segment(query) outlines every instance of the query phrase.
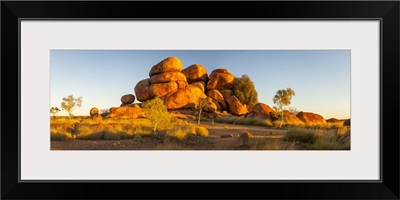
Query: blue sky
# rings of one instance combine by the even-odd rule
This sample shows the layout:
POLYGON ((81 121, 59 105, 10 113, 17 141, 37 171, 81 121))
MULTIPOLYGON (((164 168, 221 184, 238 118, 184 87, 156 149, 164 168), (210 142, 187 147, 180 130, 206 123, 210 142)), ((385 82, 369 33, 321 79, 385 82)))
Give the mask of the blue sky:
MULTIPOLYGON (((148 77, 148 73, 153 65, 170 56, 181 58, 184 68, 196 63, 206 66, 208 73, 217 68, 226 68, 237 77, 247 74, 255 84, 259 101, 267 104, 272 107, 273 103, 272 99, 278 90, 290 87, 297 93, 292 99, 291 107, 295 107, 298 111, 302 111, 318 113, 327 119, 332 117, 340 119, 350 118, 350 50, 345 50, 50 50, 50 68, 51 72, 50 81, 50 107, 55 106, 61 108, 62 98, 71 94, 75 97, 83 96, 82 107, 74 109, 73 115, 88 115, 91 108, 96 107, 100 109, 113 107, 117 107, 121 104, 120 97, 125 94, 134 94, 134 88, 137 82, 148 77)), ((57 115, 67 115, 66 111, 62 111, 57 115)))

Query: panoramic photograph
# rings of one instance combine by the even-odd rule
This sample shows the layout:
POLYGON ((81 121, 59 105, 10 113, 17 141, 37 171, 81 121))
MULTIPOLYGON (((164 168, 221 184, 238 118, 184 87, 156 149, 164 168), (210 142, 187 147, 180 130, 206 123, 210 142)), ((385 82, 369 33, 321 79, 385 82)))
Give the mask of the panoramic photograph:
POLYGON ((350 67, 351 50, 345 50, 50 50, 50 100, 49 111, 50 139, 50 150, 242 150, 295 150, 351 150, 350 127, 350 67))

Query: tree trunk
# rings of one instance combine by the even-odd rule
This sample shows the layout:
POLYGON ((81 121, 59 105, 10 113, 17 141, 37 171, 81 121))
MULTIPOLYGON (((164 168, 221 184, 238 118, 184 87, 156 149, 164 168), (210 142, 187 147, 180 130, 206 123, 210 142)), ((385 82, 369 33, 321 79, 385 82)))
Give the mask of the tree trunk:
POLYGON ((199 114, 198 120, 198 124, 200 124, 201 118, 202 109, 200 109, 199 114))
POLYGON ((278 128, 281 128, 283 121, 284 114, 282 110, 281 117, 280 127, 278 128))

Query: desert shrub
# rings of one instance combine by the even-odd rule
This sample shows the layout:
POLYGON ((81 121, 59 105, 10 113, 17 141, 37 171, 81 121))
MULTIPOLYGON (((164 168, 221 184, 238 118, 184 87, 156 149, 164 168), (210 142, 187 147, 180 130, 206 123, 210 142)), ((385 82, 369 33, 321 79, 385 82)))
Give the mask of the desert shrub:
POLYGON ((97 140, 104 139, 104 136, 106 131, 97 131, 93 132, 90 132, 80 133, 76 135, 76 139, 91 140, 97 140))
POLYGON ((235 76, 233 83, 233 93, 240 101, 242 103, 248 105, 250 109, 251 108, 257 103, 258 103, 258 94, 256 90, 253 82, 248 75, 244 74, 241 78, 236 78, 235 76))
POLYGON ((104 139, 109 140, 116 140, 127 139, 131 139, 135 137, 133 136, 135 135, 124 132, 117 132, 105 131, 104 138, 104 139))
POLYGON ((67 140, 72 139, 72 135, 70 133, 62 132, 51 132, 50 135, 51 137, 51 141, 63 141, 67 140))
POLYGON ((316 136, 314 133, 314 131, 306 129, 292 129, 288 131, 283 138, 284 141, 291 141, 307 143, 312 143, 316 140, 316 136))
POLYGON ((315 142, 311 145, 309 147, 310 150, 350 150, 350 144, 347 143, 343 144, 338 142, 338 138, 341 136, 334 131, 319 130, 316 134, 316 138, 315 142))
POLYGON ((294 150, 295 148, 295 142, 286 142, 281 140, 275 139, 271 140, 267 140, 256 142, 252 144, 248 147, 248 150, 294 150))
POLYGON ((149 119, 152 123, 153 130, 154 134, 156 134, 158 129, 162 129, 167 127, 170 125, 171 121, 171 116, 168 111, 165 105, 163 100, 157 97, 153 99, 146 101, 142 104, 142 106, 145 112, 145 117, 149 119))
POLYGON ((208 130, 204 127, 199 126, 197 127, 196 128, 196 135, 199 136, 204 137, 208 137, 209 135, 209 134, 208 130))
POLYGON ((344 134, 349 130, 350 130, 350 126, 342 126, 337 130, 337 134, 340 136, 344 134))

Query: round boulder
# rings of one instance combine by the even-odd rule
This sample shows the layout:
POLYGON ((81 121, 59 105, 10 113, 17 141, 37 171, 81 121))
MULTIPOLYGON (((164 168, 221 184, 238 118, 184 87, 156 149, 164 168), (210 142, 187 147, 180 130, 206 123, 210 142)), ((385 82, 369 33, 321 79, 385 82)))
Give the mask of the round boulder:
POLYGON ((182 68, 182 63, 180 59, 176 57, 168 57, 152 67, 149 73, 149 75, 150 77, 154 75, 169 72, 181 72, 182 68))
POLYGON ((326 122, 324 118, 320 115, 314 113, 306 112, 299 112, 296 116, 302 121, 306 124, 311 125, 322 125, 326 124, 326 122))
POLYGON ((94 107, 92 109, 91 107, 90 114, 90 115, 92 118, 99 115, 99 111, 98 108, 94 107))
POLYGON ((121 102, 125 104, 130 104, 134 102, 135 100, 135 96, 132 94, 126 94, 128 95, 123 95, 121 98, 121 102))
POLYGON ((224 99, 226 99, 231 96, 233 95, 233 91, 228 89, 226 90, 219 90, 219 91, 222 95, 224 99))
POLYGON ((234 75, 228 72, 228 70, 224 69, 216 69, 210 74, 209 79, 207 84, 207 88, 208 90, 217 89, 217 90, 232 89, 233 87, 234 75))
POLYGON ((186 82, 186 78, 184 74, 179 72, 169 72, 165 73, 154 75, 150 78, 150 82, 151 84, 162 83, 170 82, 175 81, 182 81, 186 82))
POLYGON ((182 71, 182 72, 186 77, 189 84, 198 81, 202 81, 207 82, 208 78, 208 76, 207 71, 205 67, 199 64, 194 64, 190 66, 183 70, 182 71))
POLYGON ((139 81, 136 85, 134 89, 136 96, 137 100, 141 101, 142 102, 146 101, 150 99, 151 99, 150 90, 150 78, 139 81))
POLYGON ((197 87, 203 91, 201 92, 205 92, 205 86, 206 86, 205 82, 201 81, 196 81, 198 82, 193 82, 189 84, 196 87, 197 87))
POLYGON ((219 101, 223 101, 224 99, 223 95, 217 90, 213 89, 215 90, 211 90, 207 92, 207 96, 213 99, 214 100, 219 101))
POLYGON ((161 97, 167 95, 168 93, 172 93, 177 91, 178 89, 178 84, 175 82, 167 82, 169 83, 164 83, 152 84, 150 87, 150 94, 152 98, 157 97, 161 97))
POLYGON ((195 108, 197 107, 199 98, 206 98, 206 95, 197 87, 190 85, 183 89, 181 89, 171 95, 167 98, 166 98, 165 102, 167 109, 171 109, 190 108, 195 108))

